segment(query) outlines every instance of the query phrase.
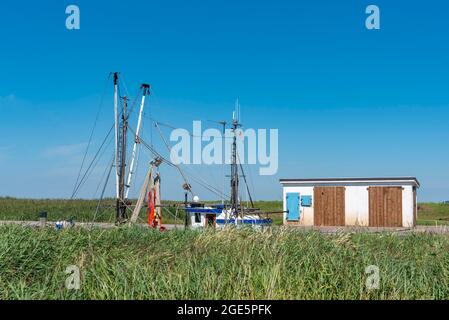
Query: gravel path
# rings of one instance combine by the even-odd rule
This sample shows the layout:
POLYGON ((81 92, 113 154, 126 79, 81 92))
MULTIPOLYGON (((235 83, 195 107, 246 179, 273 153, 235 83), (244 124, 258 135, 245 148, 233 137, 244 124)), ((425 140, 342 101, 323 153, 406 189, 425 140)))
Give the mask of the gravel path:
MULTIPOLYGON (((356 232, 377 233, 381 232, 404 233, 421 233, 444 234, 449 233, 449 226, 417 226, 414 228, 389 228, 367 227, 314 227, 292 226, 282 226, 286 228, 296 229, 299 231, 309 231, 314 230, 331 234, 335 233, 356 232)), ((90 223, 78 222, 75 226, 87 228, 101 228, 106 229, 115 227, 115 224, 111 223, 99 222, 90 223)), ((0 225, 14 224, 32 227, 39 227, 40 223, 37 221, 16 221, 8 220, 6 221, 0 221, 0 225)), ((183 230, 184 225, 164 224, 164 227, 168 230, 178 229, 183 230)), ((47 222, 47 227, 55 227, 55 222, 47 222)), ((147 224, 139 224, 139 226, 148 227, 147 224)))
MULTIPOLYGON (((88 223, 82 222, 77 222, 79 223, 75 223, 75 226, 86 228, 102 228, 104 229, 111 228, 115 227, 115 224, 111 223, 99 222, 88 223)), ((5 221, 0 221, 0 225, 14 224, 19 225, 33 227, 39 227, 41 222, 37 221, 19 221, 7 220, 5 221)), ((175 228, 182 229, 183 229, 183 225, 165 224, 164 223, 164 227, 168 230, 177 229, 175 228)), ((47 226, 50 227, 55 227, 55 222, 47 222, 47 226)), ((146 227, 147 227, 147 224, 139 224, 139 226, 146 227)))

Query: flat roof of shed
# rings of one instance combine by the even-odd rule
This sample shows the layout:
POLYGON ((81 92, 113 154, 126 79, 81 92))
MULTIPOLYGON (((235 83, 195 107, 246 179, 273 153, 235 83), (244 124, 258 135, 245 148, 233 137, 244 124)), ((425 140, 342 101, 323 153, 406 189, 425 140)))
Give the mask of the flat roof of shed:
POLYGON ((284 185, 294 184, 298 184, 302 185, 306 184, 310 185, 311 184, 369 184, 371 183, 376 184, 380 184, 384 183, 389 184, 411 184, 419 188, 420 184, 416 177, 381 177, 379 178, 326 178, 288 179, 279 179, 280 183, 284 185))

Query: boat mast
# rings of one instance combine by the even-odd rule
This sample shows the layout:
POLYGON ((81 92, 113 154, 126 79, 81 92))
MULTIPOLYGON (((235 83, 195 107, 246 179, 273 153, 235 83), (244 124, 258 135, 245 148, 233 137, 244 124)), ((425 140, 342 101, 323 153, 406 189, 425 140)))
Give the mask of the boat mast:
POLYGON ((124 193, 125 191, 125 179, 126 157, 126 143, 128 123, 127 114, 127 98, 126 96, 122 99, 124 100, 121 125, 121 128, 119 140, 120 144, 118 148, 119 162, 119 195, 116 207, 117 211, 116 216, 116 220, 117 224, 122 223, 126 220, 126 208, 127 204, 125 201, 124 193))
POLYGON ((238 119, 238 110, 237 112, 238 104, 238 99, 236 105, 236 109, 233 114, 232 128, 233 136, 232 152, 231 165, 231 212, 235 213, 236 219, 238 215, 238 207, 239 199, 238 195, 239 181, 239 177, 237 161, 237 134, 236 130, 241 126, 238 119))
POLYGON ((116 198, 118 201, 119 197, 119 172, 118 147, 119 143, 118 136, 118 128, 119 124, 118 111, 118 73, 114 71, 114 112, 115 144, 115 152, 116 184, 116 198))
POLYGON ((140 132, 141 125, 144 106, 145 100, 146 95, 149 95, 149 90, 150 86, 147 84, 142 84, 140 89, 143 89, 141 102, 136 131, 136 135, 133 147, 130 165, 130 169, 129 169, 127 181, 125 187, 126 188, 125 195, 125 199, 128 199, 128 197, 130 189, 131 181, 133 173, 137 150, 137 145, 140 144, 139 136, 140 132))

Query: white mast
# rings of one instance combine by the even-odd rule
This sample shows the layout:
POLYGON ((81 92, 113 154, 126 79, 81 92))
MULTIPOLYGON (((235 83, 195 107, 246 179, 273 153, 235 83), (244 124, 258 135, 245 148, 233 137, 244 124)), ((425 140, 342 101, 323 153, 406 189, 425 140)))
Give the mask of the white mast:
POLYGON ((118 158, 118 122, 119 122, 118 117, 118 74, 116 71, 114 74, 114 101, 115 131, 115 165, 116 171, 115 169, 116 177, 116 197, 118 200, 119 196, 119 174, 118 169, 119 171, 118 158))
POLYGON ((133 148, 131 160, 130 167, 128 174, 127 182, 125 186, 125 199, 127 199, 129 194, 131 181, 133 173, 135 160, 137 151, 137 145, 140 143, 139 138, 143 112, 145 100, 146 95, 149 94, 149 85, 147 84, 142 84, 141 87, 143 90, 140 108, 137 126, 136 133, 136 135, 133 148))

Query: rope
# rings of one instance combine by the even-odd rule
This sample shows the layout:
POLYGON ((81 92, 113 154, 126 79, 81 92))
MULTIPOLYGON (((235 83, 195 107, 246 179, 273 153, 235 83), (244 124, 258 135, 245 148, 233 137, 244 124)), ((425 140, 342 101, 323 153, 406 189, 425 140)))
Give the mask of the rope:
POLYGON ((109 167, 109 171, 104 185, 102 191, 100 198, 97 204, 97 206, 92 222, 93 223, 95 222, 99 209, 101 203, 103 199, 106 188, 111 174, 114 162, 115 157, 113 155, 110 166, 109 167))
MULTIPOLYGON (((155 123, 155 126, 160 125, 174 130, 179 129, 171 125, 157 121, 153 120, 155 119, 150 119, 155 123)), ((215 138, 217 137, 211 136, 198 136, 191 134, 193 133, 188 132, 189 136, 195 138, 205 138, 210 139, 215 138)), ((233 137, 229 137, 225 136, 221 138, 229 139, 233 139, 233 137)))
MULTIPOLYGON (((164 157, 159 153, 151 146, 146 143, 142 138, 139 138, 142 145, 152 152, 155 157, 158 157, 164 162, 168 165, 172 167, 177 169, 178 171, 182 172, 181 168, 177 165, 173 163, 169 160, 164 157)), ((202 186, 213 193, 221 197, 222 195, 220 191, 214 190, 214 187, 207 184, 207 183, 199 181, 199 180, 193 177, 190 177, 190 179, 196 182, 200 185, 202 186)), ((185 183, 188 183, 187 178, 186 178, 184 173, 182 173, 185 183)), ((130 129, 133 133, 135 136, 135 132, 131 129, 130 129)), ((192 191, 190 189, 189 192, 193 195, 192 191)))
POLYGON ((238 161, 241 171, 243 176, 247 191, 248 195, 252 208, 254 208, 254 204, 252 198, 249 188, 246 178, 246 176, 244 172, 242 164, 237 150, 236 150, 238 161))
POLYGON ((99 115, 101 111, 106 93, 107 86, 110 79, 111 73, 109 73, 109 74, 104 87, 102 96, 101 97, 100 102, 96 115, 93 126, 92 127, 88 141, 88 142, 82 161, 81 166, 79 170, 72 194, 72 196, 75 192, 76 187, 79 181, 83 167, 92 141, 93 135, 97 125, 99 117, 99 115))
MULTIPOLYGON (((94 195, 94 199, 97 198, 97 194, 100 188, 103 184, 103 182, 107 174, 108 170, 108 168, 110 167, 106 166, 104 171, 95 190, 94 195)), ((114 158, 114 155, 113 156, 114 158)))
MULTIPOLYGON (((112 124, 112 125, 108 132, 106 136, 103 140, 99 148, 90 163, 83 175, 81 179, 77 178, 77 184, 75 184, 75 186, 71 196, 70 199, 71 200, 74 198, 80 189, 92 172, 93 168, 97 165, 99 160, 104 153, 104 150, 100 157, 96 163, 95 162, 101 151, 101 150, 112 132, 114 128, 114 124, 112 124)), ((123 108, 122 108, 119 114, 119 119, 123 114, 123 108)), ((84 165, 84 160, 83 158, 83 163, 80 169, 80 174, 84 165)), ((120 86, 118 86, 118 94, 120 97, 120 86)), ((126 84, 123 83, 125 87, 125 91, 127 91, 126 84)), ((122 104, 121 99, 119 99, 119 104, 122 104)), ((86 158, 87 156, 87 149, 86 151, 86 158)), ((98 118, 98 114, 97 112, 97 116, 98 118)), ((109 76, 110 78, 110 73, 109 76)))
MULTIPOLYGON (((201 179, 203 184, 199 183, 201 185, 217 195, 221 198, 223 197, 223 195, 220 191, 209 184, 199 177, 199 178, 197 179, 201 179)), ((157 127, 162 139, 164 142, 169 152, 171 152, 171 148, 170 147, 164 138, 161 131, 160 130, 156 123, 156 127, 157 127)), ((179 166, 177 165, 175 165, 178 169, 181 173, 182 172, 179 166)), ((198 184, 198 180, 196 181, 198 184)))
POLYGON ((72 200, 75 196, 79 190, 82 184, 84 184, 86 177, 88 174, 90 175, 91 170, 94 163, 100 153, 101 150, 105 144, 114 127, 112 126, 108 133, 101 144, 95 155, 78 184, 75 189, 70 199, 72 200))

